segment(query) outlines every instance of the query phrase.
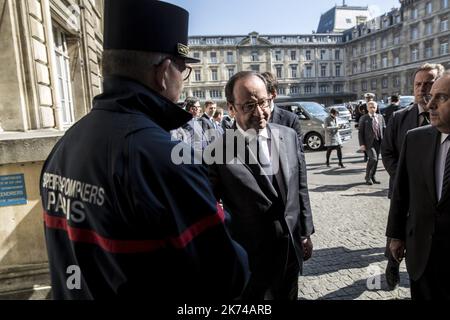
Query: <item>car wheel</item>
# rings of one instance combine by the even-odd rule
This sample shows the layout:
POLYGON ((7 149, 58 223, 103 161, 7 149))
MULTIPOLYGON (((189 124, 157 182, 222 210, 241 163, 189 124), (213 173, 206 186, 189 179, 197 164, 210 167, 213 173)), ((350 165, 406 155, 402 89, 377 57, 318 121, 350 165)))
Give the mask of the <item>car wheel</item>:
POLYGON ((315 151, 320 150, 323 146, 323 141, 321 136, 317 133, 313 133, 315 132, 308 134, 305 140, 305 143, 307 147, 311 150, 315 151))

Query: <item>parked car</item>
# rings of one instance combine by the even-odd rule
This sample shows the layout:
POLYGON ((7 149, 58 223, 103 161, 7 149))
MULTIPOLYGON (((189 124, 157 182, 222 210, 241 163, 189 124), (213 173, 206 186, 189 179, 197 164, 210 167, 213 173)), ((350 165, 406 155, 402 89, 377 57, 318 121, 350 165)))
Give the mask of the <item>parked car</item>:
POLYGON ((405 108, 409 106, 409 105, 415 101, 414 96, 400 96, 399 101, 400 99, 400 103, 399 104, 400 108, 405 108))
POLYGON ((335 109, 338 113, 338 117, 349 121, 352 119, 352 115, 348 109, 345 105, 334 105, 326 108, 327 112, 330 113, 331 109, 335 109))
MULTIPOLYGON (((329 115, 321 105, 315 102, 299 101, 295 101, 291 102, 276 102, 276 105, 281 108, 297 114, 301 123, 302 132, 304 137, 303 143, 311 150, 319 150, 323 148, 325 139, 324 136, 325 135, 324 122, 329 115)), ((350 126, 350 122, 348 120, 337 118, 337 123, 339 127, 339 132, 344 143, 352 138, 352 130, 350 126)))

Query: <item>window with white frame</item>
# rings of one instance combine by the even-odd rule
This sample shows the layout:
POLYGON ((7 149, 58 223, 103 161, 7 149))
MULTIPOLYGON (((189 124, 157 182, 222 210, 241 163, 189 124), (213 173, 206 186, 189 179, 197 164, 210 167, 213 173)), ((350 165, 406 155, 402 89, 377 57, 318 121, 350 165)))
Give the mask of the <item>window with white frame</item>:
POLYGON ((326 50, 320 50, 320 60, 325 60, 326 58, 326 50))
POLYGON ((340 77, 341 75, 341 65, 336 65, 335 68, 335 75, 336 77, 340 77))
POLYGON ((361 91, 367 91, 367 81, 365 80, 363 81, 361 81, 361 91))
POLYGON ((419 51, 417 46, 415 46, 411 48, 411 61, 417 61, 419 58, 419 51))
POLYGON ((71 125, 74 121, 74 116, 73 99, 70 75, 70 67, 68 51, 67 47, 66 36, 63 30, 55 26, 53 29, 54 39, 54 53, 56 65, 56 73, 57 78, 56 93, 59 105, 61 109, 62 124, 66 126, 71 125))
POLYGON ((432 58, 433 56, 433 49, 432 44, 431 42, 427 42, 425 45, 424 54, 425 58, 432 58))
POLYGON ((218 62, 217 57, 217 52, 210 52, 210 62, 212 63, 216 63, 218 62))
POLYGON ((388 37, 386 36, 382 38, 381 44, 382 48, 386 48, 387 46, 388 41, 388 37))
POLYGON ((396 54, 394 54, 393 62, 395 66, 399 65, 400 63, 400 57, 398 53, 396 54))
POLYGON ((400 76, 394 76, 393 81, 393 86, 396 88, 400 87, 400 76))
POLYGON ((355 74, 358 72, 358 65, 357 63, 353 63, 352 68, 352 73, 355 74))
POLYGON ((278 65, 275 67, 276 71, 276 77, 278 78, 282 78, 282 66, 280 65, 278 65))
POLYGON ((194 78, 195 82, 199 82, 202 81, 201 78, 201 70, 199 69, 195 69, 194 72, 194 78))
POLYGON ((222 91, 220 90, 211 90, 209 91, 210 95, 210 98, 213 99, 221 99, 222 97, 222 91))
POLYGON ((440 55, 445 55, 449 53, 448 49, 449 45, 448 42, 441 42, 440 45, 440 55))
POLYGON ((228 51, 227 54, 227 63, 234 63, 234 53, 230 51, 228 51))
POLYGON ((200 59, 200 52, 194 52, 193 55, 194 58, 196 59, 200 59))
POLYGON ((296 61, 297 59, 296 51, 292 50, 290 53, 291 61, 296 61))
POLYGON ((300 93, 300 88, 297 86, 291 86, 290 89, 290 94, 291 94, 295 95, 300 93))
POLYGON ((388 66, 388 58, 387 54, 383 54, 382 57, 382 68, 387 68, 388 66))
POLYGON ((311 60, 311 51, 310 50, 306 50, 305 55, 305 59, 307 60, 311 60))
POLYGON ((440 19, 440 31, 443 32, 448 30, 448 19, 447 17, 440 19))
POLYGON ((449 7, 449 3, 448 0, 441 0, 441 9, 445 9, 449 7))
POLYGON ((282 59, 282 54, 281 50, 276 50, 275 53, 275 61, 281 61, 282 59))
POLYGON ((285 95, 286 93, 286 91, 284 87, 281 87, 277 88, 277 91, 278 95, 285 95))
POLYGON ((304 93, 307 94, 311 94, 312 92, 312 85, 307 84, 307 85, 304 86, 304 93))
POLYGON ((205 99, 205 91, 201 90, 194 90, 193 92, 193 96, 200 99, 205 99))
POLYGON ((252 71, 257 72, 259 73, 260 71, 260 65, 251 65, 250 68, 252 71))
POLYGON ((411 40, 416 40, 418 38, 419 34, 418 30, 418 26, 415 26, 411 28, 411 40))
POLYGON ((388 78, 382 78, 382 88, 387 88, 388 86, 388 78))
POLYGON ((431 13, 432 15, 433 9, 432 2, 430 1, 426 3, 426 14, 430 15, 431 13))
POLYGON ((253 62, 255 62, 259 61, 259 55, 257 51, 252 51, 251 58, 253 62))
POLYGON ((427 21, 425 24, 425 35, 431 35, 433 32, 433 26, 432 21, 427 21))
POLYGON ((352 91, 355 92, 357 92, 357 83, 356 82, 352 82, 351 87, 352 87, 352 91))
POLYGON ((417 19, 418 17, 418 9, 416 8, 412 8, 411 11, 411 19, 417 19))
POLYGON ((298 66, 296 65, 291 65, 291 78, 297 78, 298 76, 298 72, 297 74, 298 68, 298 66))
POLYGON ((311 78, 312 76, 312 66, 308 65, 307 67, 306 65, 305 72, 305 77, 307 78, 311 78))
POLYGON ((367 72, 367 64, 366 59, 362 59, 361 62, 361 70, 359 71, 363 72, 367 72))
POLYGON ((371 58, 370 56, 371 70, 373 70, 377 69, 377 58, 376 56, 372 56, 371 58))
POLYGON ((212 69, 211 70, 211 80, 214 81, 218 81, 218 69, 214 68, 212 69))
POLYGON ((329 86, 325 84, 321 84, 319 87, 319 92, 322 93, 327 93, 329 88, 329 86))
POLYGON ((376 50, 377 48, 376 43, 376 39, 372 39, 371 42, 371 50, 376 50))
POLYGON ((340 51, 341 50, 337 49, 335 51, 335 60, 340 60, 340 51))
POLYGON ((233 68, 229 68, 227 69, 228 75, 228 79, 230 79, 235 73, 235 69, 233 68))
POLYGON ((394 45, 396 45, 400 44, 400 34, 396 33, 398 34, 394 34, 394 38, 393 43, 394 41, 394 45))
POLYGON ((321 77, 326 77, 327 75, 327 66, 325 65, 321 65, 320 74, 321 77))
POLYGON ((339 93, 343 92, 343 84, 335 84, 334 87, 334 91, 335 93, 339 93))
POLYGON ((371 82, 371 90, 375 90, 377 87, 377 79, 372 79, 371 82))

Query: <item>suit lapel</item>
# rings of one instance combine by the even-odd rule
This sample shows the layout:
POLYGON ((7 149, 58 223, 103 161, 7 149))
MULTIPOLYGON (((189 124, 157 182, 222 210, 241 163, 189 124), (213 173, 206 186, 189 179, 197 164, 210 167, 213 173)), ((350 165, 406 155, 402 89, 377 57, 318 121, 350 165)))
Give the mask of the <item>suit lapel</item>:
POLYGON ((280 190, 282 199, 285 204, 287 201, 287 184, 289 180, 289 163, 287 157, 288 153, 285 141, 285 137, 283 134, 282 130, 276 129, 275 130, 270 124, 269 127, 271 138, 271 151, 272 165, 274 172, 274 179, 276 179, 280 190), (281 169, 281 173, 279 172, 281 169))
MULTIPOLYGON (((262 169, 257 160, 256 155, 252 151, 247 142, 245 144, 245 153, 239 152, 239 148, 238 148, 237 144, 232 141, 232 146, 229 147, 235 147, 235 154, 237 158, 250 172, 253 176, 262 190, 271 198, 270 195, 277 197, 277 192, 268 178, 262 171, 262 169)), ((238 134, 242 136, 240 132, 238 130, 238 134)))
MULTIPOLYGON (((424 162, 425 172, 424 172, 427 185, 428 185, 428 189, 431 194, 431 199, 433 199, 433 203, 437 204, 436 184, 435 173, 435 168, 436 158, 439 142, 439 138, 440 136, 439 131, 434 128, 432 130, 426 131, 431 139, 427 140, 431 142, 431 150, 428 152, 424 152, 425 156, 424 162)), ((426 145, 422 150, 426 150, 427 149, 426 145)), ((442 200, 443 196, 441 199, 442 200)))

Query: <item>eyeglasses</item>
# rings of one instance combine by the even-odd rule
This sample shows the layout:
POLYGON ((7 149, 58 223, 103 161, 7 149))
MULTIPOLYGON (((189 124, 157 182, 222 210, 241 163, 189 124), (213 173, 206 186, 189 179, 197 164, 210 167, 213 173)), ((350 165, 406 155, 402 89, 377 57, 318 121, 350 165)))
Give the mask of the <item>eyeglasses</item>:
POLYGON ((181 63, 177 61, 177 58, 171 57, 167 57, 163 59, 157 66, 160 66, 164 61, 168 59, 171 60, 176 67, 180 72, 184 81, 185 81, 189 78, 192 71, 192 67, 188 66, 185 64, 183 63, 182 65, 181 63))
POLYGON ((252 113, 258 107, 259 107, 264 110, 265 109, 267 109, 270 105, 273 98, 265 98, 267 99, 262 99, 256 102, 251 102, 243 104, 238 104, 234 103, 234 105, 239 106, 241 106, 244 113, 252 113))
POLYGON ((431 95, 425 95, 424 94, 423 99, 426 104, 429 104, 433 99, 439 105, 445 103, 449 98, 449 96, 444 94, 436 94, 435 96, 431 95))

